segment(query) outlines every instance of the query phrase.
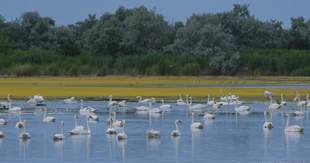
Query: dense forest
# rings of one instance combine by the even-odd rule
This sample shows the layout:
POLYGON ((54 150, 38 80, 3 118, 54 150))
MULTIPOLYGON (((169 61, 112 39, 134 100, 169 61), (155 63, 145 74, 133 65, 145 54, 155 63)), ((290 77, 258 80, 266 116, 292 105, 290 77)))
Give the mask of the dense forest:
POLYGON ((212 14, 211 13, 193 14, 184 22, 169 22, 160 14, 143 6, 131 9, 120 7, 113 13, 105 13, 99 16, 95 15, 90 15, 84 20, 68 25, 55 25, 55 21, 49 17, 43 17, 37 12, 26 12, 14 20, 7 21, 0 14, 0 75, 29 76, 49 75, 56 76, 67 75, 71 76, 88 75, 213 75, 310 75, 310 20, 306 20, 302 17, 292 18, 290 28, 284 28, 283 23, 276 20, 262 21, 250 13, 249 6, 236 4, 230 11, 212 14))

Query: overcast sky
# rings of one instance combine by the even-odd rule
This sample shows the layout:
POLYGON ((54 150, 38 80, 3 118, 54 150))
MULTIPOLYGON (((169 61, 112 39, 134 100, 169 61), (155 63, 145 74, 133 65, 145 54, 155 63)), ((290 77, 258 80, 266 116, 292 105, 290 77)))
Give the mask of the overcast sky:
POLYGON ((184 21, 193 13, 200 13, 204 12, 213 13, 231 9, 233 4, 238 3, 245 4, 249 4, 252 15, 253 14, 258 18, 262 20, 276 19, 284 22, 285 26, 289 26, 291 16, 292 17, 303 16, 309 19, 310 15, 310 0, 0 0, 0 14, 8 20, 11 20, 21 15, 21 13, 28 11, 37 11, 42 15, 51 17, 55 20, 57 24, 71 24, 86 17, 90 13, 99 15, 105 12, 113 12, 120 6, 131 8, 142 5, 146 6, 149 8, 156 8, 157 12, 163 14, 168 21, 184 21))

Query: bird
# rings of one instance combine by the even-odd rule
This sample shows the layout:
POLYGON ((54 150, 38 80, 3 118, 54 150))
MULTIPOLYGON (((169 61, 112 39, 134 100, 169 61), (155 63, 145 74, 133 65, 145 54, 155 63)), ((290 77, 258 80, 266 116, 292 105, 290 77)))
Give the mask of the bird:
POLYGON ((282 93, 281 96, 281 100, 280 105, 284 106, 288 104, 287 103, 284 99, 284 97, 282 93))
POLYGON ((4 132, 0 131, 0 139, 4 138, 5 136, 4 132))
POLYGON ((263 128, 268 129, 272 129, 273 127, 273 126, 272 122, 268 121, 267 120, 267 111, 264 111, 264 121, 263 128))
POLYGON ((90 112, 85 116, 88 116, 88 120, 91 122, 95 122, 99 121, 99 117, 96 113, 90 112))
POLYGON ((88 115, 90 113, 95 113, 96 111, 96 109, 88 106, 86 107, 84 107, 84 101, 82 98, 80 101, 80 110, 79 111, 81 115, 88 115))
POLYGON ((8 95, 7 99, 8 97, 8 101, 9 107, 8 112, 15 112, 13 113, 18 112, 22 110, 22 108, 17 106, 12 106, 12 101, 10 97, 10 95, 8 95))
POLYGON ((19 120, 16 124, 16 128, 23 128, 24 126, 24 121, 21 120, 21 112, 19 112, 19 120))
POLYGON ((189 108, 190 112, 200 112, 204 110, 207 106, 203 104, 198 104, 192 105, 192 97, 189 97, 189 101, 190 99, 189 104, 189 108))
POLYGON ((116 112, 111 112, 111 116, 113 121, 112 122, 112 126, 117 127, 123 127, 124 123, 125 122, 121 120, 117 120, 116 117, 116 112))
POLYGON ((53 122, 57 121, 56 120, 56 118, 52 116, 48 116, 46 115, 47 113, 47 109, 46 107, 43 115, 43 120, 42 121, 46 123, 53 122))
POLYGON ((152 139, 153 138, 155 139, 160 138, 160 131, 156 130, 152 128, 152 102, 149 102, 149 109, 150 107, 149 112, 149 130, 147 130, 146 135, 147 133, 147 137, 152 139))
POLYGON ((121 120, 123 121, 123 124, 121 132, 117 134, 117 139, 119 140, 123 140, 127 139, 128 136, 127 135, 125 132, 125 120, 121 120))
POLYGON ((112 96, 113 95, 109 95, 108 97, 109 99, 108 104, 110 107, 114 106, 118 106, 118 102, 117 101, 113 101, 112 96))
POLYGON ((240 105, 242 106, 235 105, 235 112, 240 114, 241 115, 246 115, 250 113, 250 109, 251 109, 249 106, 245 105, 240 105))
POLYGON ((181 95, 179 95, 179 99, 177 99, 176 104, 176 105, 183 106, 188 104, 185 102, 183 101, 185 100, 183 100, 181 95))
POLYGON ((304 129, 304 128, 298 125, 289 125, 289 118, 290 120, 289 115, 287 115, 287 120, 285 130, 285 132, 296 132, 303 133, 304 129))
POLYGON ((1 118, 0 121, 0 125, 7 125, 8 123, 8 121, 4 119, 1 118))
POLYGON ((108 127, 106 131, 106 134, 113 135, 117 133, 115 129, 112 124, 113 124, 113 120, 112 116, 110 116, 108 122, 108 127))
POLYGON ((71 135, 89 135, 91 132, 88 121, 88 117, 86 115, 86 129, 84 126, 80 125, 78 125, 78 121, 77 123, 78 118, 79 117, 75 116, 75 127, 68 133, 71 135))
POLYGON ((175 121, 175 130, 174 130, 169 134, 173 137, 176 137, 181 136, 181 133, 179 129, 179 125, 183 122, 182 121, 178 119, 176 120, 175 121))
POLYGON ((162 103, 159 108, 160 109, 165 112, 170 110, 172 107, 170 104, 166 104, 164 103, 164 99, 161 100, 162 103))
POLYGON ((61 132, 59 133, 54 134, 53 139, 55 141, 60 141, 64 139, 64 123, 62 120, 60 124, 61 132))
POLYGON ((273 99, 271 95, 270 97, 269 100, 270 98, 270 103, 268 109, 271 110, 276 110, 281 108, 281 105, 277 103, 273 103, 273 99))
POLYGON ((210 96, 210 94, 208 94, 207 103, 207 105, 214 105, 215 103, 215 101, 213 97, 211 101, 210 96))
POLYGON ((77 103, 77 99, 76 101, 75 97, 69 97, 71 98, 64 99, 64 103, 67 104, 72 104, 77 103))
POLYGON ((215 119, 216 116, 213 114, 206 112, 205 112, 203 117, 206 119, 211 119, 211 120, 215 119))
POLYGON ((127 107, 127 101, 125 100, 121 100, 123 101, 118 102, 118 107, 127 107))
POLYGON ((24 120, 24 126, 22 131, 19 135, 19 138, 23 140, 26 140, 31 138, 31 136, 26 130, 26 123, 27 125, 26 120, 24 120))
POLYGON ((191 129, 203 129, 203 124, 200 122, 194 122, 194 113, 192 112, 191 114, 192 116, 191 129))
POLYGON ((148 104, 146 103, 153 102, 151 103, 155 102, 155 98, 152 97, 152 98, 141 99, 143 98, 140 96, 135 97, 138 99, 138 103, 141 103, 148 104))

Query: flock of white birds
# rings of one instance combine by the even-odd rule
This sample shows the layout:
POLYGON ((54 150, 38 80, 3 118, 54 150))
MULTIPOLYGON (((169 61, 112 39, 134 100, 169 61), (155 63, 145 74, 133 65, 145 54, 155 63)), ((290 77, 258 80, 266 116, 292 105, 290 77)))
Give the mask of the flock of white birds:
MULTIPOLYGON (((175 101, 177 106, 186 106, 188 112, 191 116, 191 123, 190 128, 193 130, 202 130, 204 127, 203 123, 195 121, 195 114, 203 114, 203 118, 207 120, 213 120, 216 118, 216 114, 206 111, 207 107, 217 110, 221 109, 222 106, 229 105, 234 106, 235 115, 247 115, 251 113, 251 106, 245 105, 240 101, 238 96, 229 93, 228 95, 220 97, 220 100, 218 101, 208 95, 206 103, 192 103, 192 97, 187 95, 184 100, 180 94, 179 98, 175 101)), ((161 101, 161 105, 158 107, 152 107, 156 100, 155 98, 143 98, 138 95, 137 100, 139 105, 134 108, 137 114, 148 114, 149 118, 149 128, 146 132, 146 136, 149 138, 160 138, 160 131, 153 128, 152 125, 152 115, 162 114, 168 112, 172 109, 172 105, 165 103, 163 99, 161 101)), ((116 113, 112 108, 127 108, 127 101, 124 100, 120 101, 113 100, 112 95, 109 95, 107 103, 110 109, 109 110, 109 117, 107 120, 107 125, 106 134, 115 135, 118 140, 123 140, 128 138, 124 128, 126 124, 125 120, 116 120, 116 113)), ((80 99, 80 109, 79 112, 82 117, 85 117, 85 127, 79 123, 79 116, 74 115, 75 124, 74 128, 68 132, 68 135, 91 135, 91 130, 89 126, 89 122, 99 121, 99 117, 97 114, 97 109, 90 106, 84 106, 84 101, 80 99)), ((6 110, 7 113, 19 114, 19 119, 16 123, 16 128, 20 128, 19 138, 23 140, 31 139, 31 134, 26 130, 27 122, 21 118, 23 108, 17 106, 13 106, 12 102, 9 94, 6 102, 1 102, 0 107, 6 110)), ((268 118, 272 113, 272 111, 280 109, 287 104, 282 93, 281 96, 281 101, 277 102, 273 100, 272 92, 265 90, 264 95, 270 102, 268 106, 263 112, 265 120, 262 126, 264 130, 270 130, 274 127, 272 123, 268 118)), ((293 116, 304 116, 303 108, 310 106, 310 102, 306 94, 306 100, 302 100, 300 95, 297 94, 294 100, 296 102, 296 106, 301 109, 293 112, 293 116)), ((292 132, 303 133, 304 128, 298 125, 289 125, 289 118, 290 114, 286 114, 287 118, 286 125, 284 129, 285 132, 292 132)), ((45 106, 44 99, 42 95, 37 95, 30 97, 27 103, 36 106, 45 106)), ((54 141, 62 141, 67 136, 64 132, 64 122, 60 121, 60 133, 56 133, 52 137, 54 141)), ((178 126, 183 122, 177 118, 175 121, 175 129, 172 130, 170 135, 173 137, 181 136, 181 132, 178 126)), ((42 123, 52 123, 56 121, 55 116, 48 116, 46 107, 44 108, 42 123)), ((69 105, 79 102, 74 96, 64 100, 64 103, 69 105)), ((4 119, 0 119, 0 125, 7 125, 8 121, 4 119)), ((6 134, 0 130, 0 138, 4 138, 6 134)))

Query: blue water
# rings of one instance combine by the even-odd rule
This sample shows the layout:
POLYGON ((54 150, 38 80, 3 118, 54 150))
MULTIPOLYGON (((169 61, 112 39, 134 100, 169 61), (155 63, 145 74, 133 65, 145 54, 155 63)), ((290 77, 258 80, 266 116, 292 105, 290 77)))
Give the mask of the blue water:
MULTIPOLYGON (((92 163, 101 162, 117 163, 121 162, 132 163, 165 163, 178 162, 182 163, 197 162, 242 162, 246 163, 251 162, 301 162, 310 161, 309 153, 310 149, 310 141, 309 130, 310 132, 309 114, 307 110, 305 117, 300 119, 291 117, 290 123, 300 125, 305 128, 305 134, 284 134, 284 128, 286 123, 286 119, 281 112, 289 112, 295 109, 294 104, 290 104, 284 108, 279 112, 274 112, 272 116, 272 121, 275 127, 268 132, 264 132, 262 126, 264 119, 262 112, 267 105, 261 102, 250 102, 246 104, 251 106, 253 111, 250 115, 244 116, 236 116, 235 114, 225 113, 232 111, 233 107, 225 106, 222 112, 217 114, 215 121, 204 121, 202 117, 196 116, 194 121, 199 121, 204 123, 205 127, 202 131, 191 131, 190 126, 191 120, 185 107, 173 106, 172 110, 162 116, 153 117, 153 128, 160 130, 161 135, 160 139, 149 140, 146 136, 146 131, 149 127, 148 119, 148 115, 139 115, 132 112, 132 108, 138 104, 130 103, 127 112, 121 112, 117 114, 117 119, 126 119, 126 132, 128 136, 128 140, 124 141, 117 141, 114 136, 108 136, 104 133, 107 127, 106 121, 108 114, 105 103, 101 101, 91 101, 85 102, 85 105, 93 106, 99 110, 100 122, 90 124, 92 134, 89 136, 67 136, 63 142, 53 142, 52 138, 53 134, 59 132, 59 125, 60 121, 64 121, 65 125, 65 131, 70 131, 74 126, 73 114, 78 114, 79 104, 71 105, 66 105, 61 102, 49 101, 47 104, 49 114, 56 117, 56 122, 47 124, 42 123, 42 112, 38 110, 30 110, 22 114, 22 119, 26 119, 28 123, 28 130, 32 137, 29 141, 23 142, 18 139, 19 129, 15 128, 15 124, 18 119, 17 115, 4 113, 0 114, 0 118, 4 118, 10 121, 7 126, 0 126, 0 130, 4 132, 6 137, 0 140, 0 162, 42 162, 46 163, 65 162, 88 162, 92 163), (184 122, 181 125, 182 136, 179 138, 171 138, 170 133, 174 128, 174 123, 175 119, 180 119, 184 122)), ((81 117, 81 123, 84 124, 85 120, 81 117)), ((23 102, 18 102, 17 105, 22 105, 23 102)))

